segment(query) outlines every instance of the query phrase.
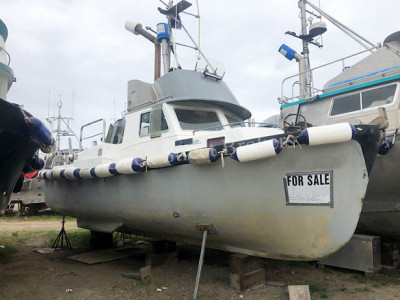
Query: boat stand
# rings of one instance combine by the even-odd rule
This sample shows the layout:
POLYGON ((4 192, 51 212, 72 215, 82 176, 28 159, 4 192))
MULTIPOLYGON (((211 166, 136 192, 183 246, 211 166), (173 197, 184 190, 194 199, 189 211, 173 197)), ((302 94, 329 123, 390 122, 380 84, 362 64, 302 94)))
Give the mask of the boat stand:
POLYGON ((194 300, 197 300, 199 286, 204 258, 206 243, 208 234, 213 235, 217 233, 213 225, 211 224, 197 224, 196 226, 202 233, 202 240, 201 249, 198 267, 195 285, 194 294, 193 296, 194 300))
POLYGON ((358 234, 354 234, 348 243, 338 251, 318 261, 318 265, 321 269, 325 266, 330 266, 353 270, 363 272, 367 277, 372 275, 381 269, 381 260, 380 237, 376 236, 358 234))
POLYGON ((65 225, 64 227, 65 221, 65 216, 63 216, 62 221, 62 227, 57 237, 52 246, 56 251, 58 247, 60 250, 66 249, 72 249, 72 246, 70 241, 65 230, 65 225), (65 248, 64 245, 64 240, 65 242, 65 248))

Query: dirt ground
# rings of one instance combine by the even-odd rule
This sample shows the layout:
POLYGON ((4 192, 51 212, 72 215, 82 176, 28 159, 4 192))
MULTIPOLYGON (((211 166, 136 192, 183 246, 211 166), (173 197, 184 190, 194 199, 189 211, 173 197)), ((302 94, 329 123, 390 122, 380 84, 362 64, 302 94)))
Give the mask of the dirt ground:
MULTIPOLYGON (((135 280, 122 277, 122 273, 138 271, 144 264, 143 257, 131 257, 107 263, 88 265, 67 259, 71 255, 88 251, 87 247, 46 254, 40 254, 34 251, 36 248, 48 247, 55 238, 60 227, 60 221, 53 219, 20 219, 16 218, 4 220, 0 218, 0 244, 14 250, 6 255, 0 251, 0 299, 174 299, 192 299, 198 260, 198 248, 179 248, 180 262, 166 264, 152 269, 152 283, 144 284, 135 280)), ((231 289, 229 285, 229 253, 208 250, 205 260, 199 294, 199 299, 288 299, 287 284, 309 284, 313 299, 400 299, 400 270, 383 271, 370 278, 366 278, 362 273, 331 268, 319 269, 312 263, 300 263, 271 260, 264 260, 267 281, 282 282, 284 286, 266 285, 260 288, 242 293, 231 289)), ((77 241, 85 245, 85 241, 76 238, 82 234, 87 240, 88 234, 80 229, 76 229, 76 222, 70 219, 66 224, 67 231, 77 241)))

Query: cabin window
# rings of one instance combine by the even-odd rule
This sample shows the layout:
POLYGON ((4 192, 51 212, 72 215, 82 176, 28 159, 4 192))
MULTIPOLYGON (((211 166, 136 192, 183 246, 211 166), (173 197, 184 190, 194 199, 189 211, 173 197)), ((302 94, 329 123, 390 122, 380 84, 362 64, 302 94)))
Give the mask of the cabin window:
MULTIPOLYGON (((139 135, 141 137, 149 136, 150 132, 150 112, 146 112, 146 113, 141 114, 140 120, 140 124, 139 135)), ((166 121, 163 111, 161 113, 161 131, 165 131, 168 130, 168 125, 166 121)))
POLYGON ((334 98, 330 115, 333 116, 366 109, 371 108, 377 107, 389 104, 393 102, 397 86, 397 84, 393 84, 381 87, 360 92, 356 94, 347 95, 342 97, 334 98))
POLYGON ((176 114, 181 127, 184 130, 201 130, 205 129, 210 130, 222 130, 221 123, 215 111, 210 111, 191 110, 183 109, 175 109, 176 114))
POLYGON ((124 134, 125 126, 125 119, 119 119, 113 124, 111 124, 107 135, 105 141, 107 143, 118 144, 122 143, 124 134))
POLYGON ((334 99, 333 106, 332 104, 331 116, 342 114, 355 111, 360 110, 360 94, 352 94, 354 95, 350 95, 334 99))
POLYGON ((230 125, 231 128, 240 127, 244 127, 243 120, 236 116, 228 114, 225 114, 225 116, 227 120, 230 125))
POLYGON ((393 84, 394 85, 391 85, 368 91, 362 92, 362 107, 363 109, 380 106, 392 103, 393 101, 397 85, 393 84))

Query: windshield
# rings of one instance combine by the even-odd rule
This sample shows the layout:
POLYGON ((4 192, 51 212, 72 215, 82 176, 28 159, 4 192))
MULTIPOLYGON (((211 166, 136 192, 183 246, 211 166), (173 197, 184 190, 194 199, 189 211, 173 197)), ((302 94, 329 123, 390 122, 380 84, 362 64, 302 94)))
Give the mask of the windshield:
POLYGON ((204 129, 211 130, 222 130, 221 123, 215 111, 190 110, 184 109, 175 109, 176 114, 181 127, 184 130, 200 130, 204 129))
POLYGON ((230 125, 231 128, 240 127, 244 127, 244 124, 241 122, 244 121, 240 118, 234 115, 229 114, 225 113, 225 116, 227 120, 230 125))

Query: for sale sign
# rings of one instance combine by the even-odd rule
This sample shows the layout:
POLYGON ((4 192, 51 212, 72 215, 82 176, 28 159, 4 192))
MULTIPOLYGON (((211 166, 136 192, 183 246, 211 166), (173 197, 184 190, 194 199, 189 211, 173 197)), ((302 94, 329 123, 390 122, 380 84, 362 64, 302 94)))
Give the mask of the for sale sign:
POLYGON ((324 171, 293 173, 287 173, 283 179, 284 183, 286 202, 287 205, 324 205, 333 206, 333 170, 324 171))

